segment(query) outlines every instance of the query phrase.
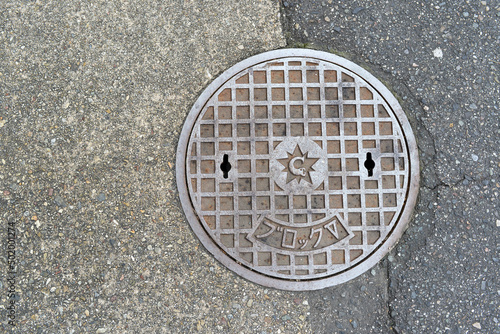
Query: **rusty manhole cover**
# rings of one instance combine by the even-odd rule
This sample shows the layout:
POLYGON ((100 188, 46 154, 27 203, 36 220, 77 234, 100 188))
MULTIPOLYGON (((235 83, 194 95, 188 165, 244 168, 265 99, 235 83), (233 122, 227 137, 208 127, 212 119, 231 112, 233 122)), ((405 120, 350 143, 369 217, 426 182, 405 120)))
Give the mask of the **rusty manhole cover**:
POLYGON ((271 287, 290 290, 311 290, 339 284, 360 275, 378 262, 394 245, 405 230, 417 197, 419 178, 418 154, 414 137, 408 121, 394 96, 374 77, 365 70, 349 61, 328 53, 303 49, 285 49, 261 54, 242 61, 225 72, 204 91, 189 113, 180 138, 177 155, 177 180, 182 204, 190 225, 205 247, 228 268, 254 282, 271 287))

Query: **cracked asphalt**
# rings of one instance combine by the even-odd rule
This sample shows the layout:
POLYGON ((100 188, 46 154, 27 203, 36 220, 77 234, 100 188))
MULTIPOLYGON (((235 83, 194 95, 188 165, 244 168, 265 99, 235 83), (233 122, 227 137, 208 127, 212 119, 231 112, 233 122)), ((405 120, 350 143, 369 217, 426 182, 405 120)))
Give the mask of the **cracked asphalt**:
POLYGON ((398 245, 380 266, 387 268, 385 276, 354 298, 342 301, 342 294, 357 290, 356 282, 318 292, 312 304, 313 332, 380 333, 500 333, 499 239, 500 141, 499 111, 500 25, 500 2, 493 1, 283 1, 283 22, 288 44, 321 49, 342 55, 364 66, 381 79, 398 97, 412 124, 420 151, 422 184, 414 219, 398 245), (377 315, 374 320, 366 319, 355 329, 347 324, 350 313, 377 315), (324 315, 329 308, 335 314, 326 321, 324 315), (388 302, 384 305, 378 301, 384 298, 388 302))
POLYGON ((499 197, 500 185, 499 135, 500 1, 289 1, 255 0, 240 2, 223 0, 87 2, 71 1, 5 1, 0 4, 0 228, 2 246, 0 252, 0 331, 18 333, 398 333, 500 333, 499 197), (184 119, 197 97, 215 77, 237 62, 252 55, 288 46, 313 48, 332 52, 360 64, 386 84, 400 100, 417 138, 422 168, 420 196, 409 228, 389 255, 371 270, 346 284, 313 292, 289 292, 263 288, 231 273, 206 252, 190 229, 178 201, 174 170, 177 141, 184 119), (15 296, 9 297, 7 240, 9 223, 15 226, 15 296), (9 306, 14 301, 16 327, 9 324, 9 306))

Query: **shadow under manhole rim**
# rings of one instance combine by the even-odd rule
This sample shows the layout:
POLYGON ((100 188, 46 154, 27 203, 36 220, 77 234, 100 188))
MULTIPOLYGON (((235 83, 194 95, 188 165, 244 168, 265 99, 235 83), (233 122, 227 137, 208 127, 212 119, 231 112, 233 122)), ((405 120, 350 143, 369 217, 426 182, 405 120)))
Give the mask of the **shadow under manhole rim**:
POLYGON ((200 96, 188 115, 178 144, 176 174, 182 205, 192 229, 203 244, 221 263, 241 276, 261 285, 286 290, 314 290, 342 283, 356 277, 374 266, 396 243, 406 228, 417 198, 419 179, 419 164, 416 143, 408 121, 396 99, 384 85, 364 69, 345 59, 329 53, 304 49, 283 49, 256 55, 236 64, 211 83, 200 96))

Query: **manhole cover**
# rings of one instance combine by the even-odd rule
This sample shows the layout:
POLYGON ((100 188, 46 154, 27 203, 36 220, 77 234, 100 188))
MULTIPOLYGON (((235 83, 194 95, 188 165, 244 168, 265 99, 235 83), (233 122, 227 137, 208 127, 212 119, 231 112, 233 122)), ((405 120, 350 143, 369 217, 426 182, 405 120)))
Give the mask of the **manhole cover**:
POLYGON ((355 64, 332 54, 304 49, 285 49, 261 54, 242 61, 225 72, 204 91, 189 113, 180 138, 177 156, 177 179, 182 205, 192 228, 203 244, 218 260, 235 272, 252 281, 270 287, 291 290, 311 290, 339 284, 360 275, 378 262, 394 245, 405 230, 417 197, 419 178, 418 155, 415 140, 408 121, 396 99, 377 79, 355 64))

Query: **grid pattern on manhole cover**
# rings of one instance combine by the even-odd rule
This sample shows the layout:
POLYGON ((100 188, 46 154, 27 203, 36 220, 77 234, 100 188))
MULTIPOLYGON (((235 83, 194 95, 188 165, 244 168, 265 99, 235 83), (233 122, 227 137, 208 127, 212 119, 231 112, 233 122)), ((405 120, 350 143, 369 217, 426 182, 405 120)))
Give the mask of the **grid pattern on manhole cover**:
MULTIPOLYGON (((419 181, 410 171, 415 165, 413 135, 402 130, 402 122, 407 122, 401 111, 396 115, 393 96, 390 102, 374 84, 345 66, 346 61, 338 57, 333 57, 290 56, 262 58, 261 62, 235 69, 223 83, 211 88, 194 108, 189 136, 183 145, 183 178, 186 185, 193 214, 190 223, 209 250, 219 254, 218 258, 232 269, 261 284, 283 288, 282 282, 291 282, 285 288, 300 290, 335 284, 357 275, 366 270, 381 257, 376 254, 389 241, 386 249, 397 240, 389 240, 399 225, 405 225, 406 221, 401 222, 402 212, 412 210, 406 206, 411 182, 419 181)), ((311 52, 316 56, 325 53, 311 52)))

